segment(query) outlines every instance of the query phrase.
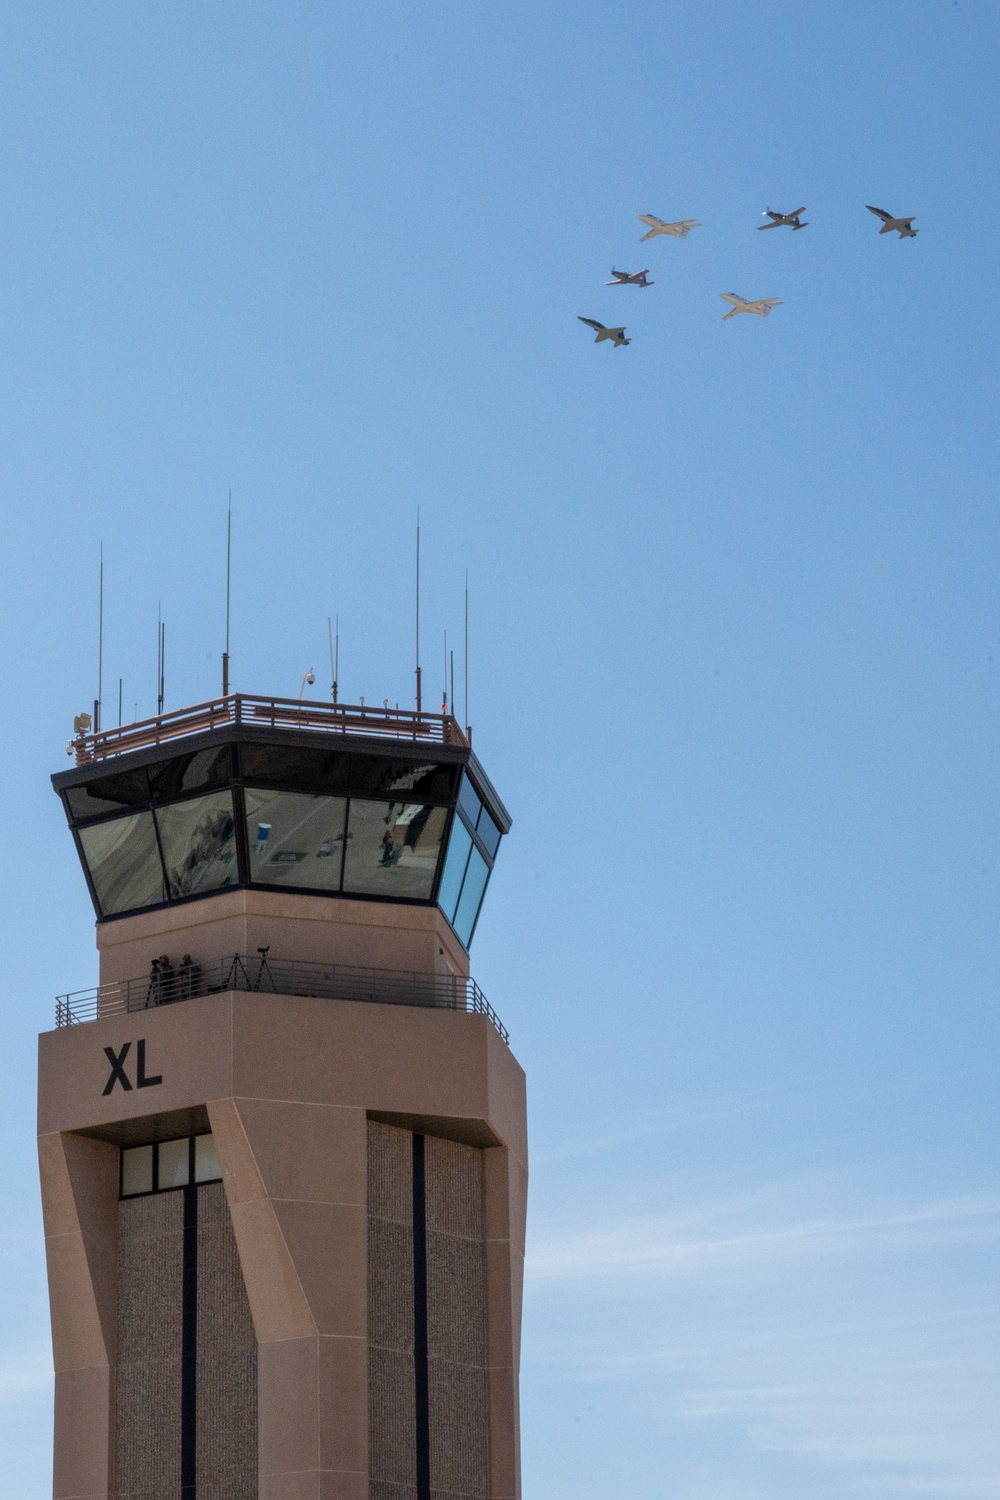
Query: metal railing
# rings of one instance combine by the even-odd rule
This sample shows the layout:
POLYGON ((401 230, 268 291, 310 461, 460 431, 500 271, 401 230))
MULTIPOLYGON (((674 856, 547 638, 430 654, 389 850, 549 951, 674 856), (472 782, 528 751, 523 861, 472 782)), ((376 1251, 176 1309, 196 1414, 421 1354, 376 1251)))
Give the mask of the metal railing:
POLYGON ((444 1009, 485 1015, 507 1045, 510 1036, 475 981, 456 976, 270 958, 266 949, 255 955, 235 954, 222 959, 161 969, 156 961, 150 974, 56 997, 56 1027, 64 1027, 110 1016, 140 1011, 231 990, 444 1009))
POLYGON ((470 742, 452 715, 405 710, 397 707, 337 704, 235 694, 127 725, 78 736, 69 742, 67 754, 75 754, 77 765, 89 764, 131 751, 229 725, 249 725, 257 727, 315 729, 336 733, 365 735, 415 743, 465 746, 470 742))

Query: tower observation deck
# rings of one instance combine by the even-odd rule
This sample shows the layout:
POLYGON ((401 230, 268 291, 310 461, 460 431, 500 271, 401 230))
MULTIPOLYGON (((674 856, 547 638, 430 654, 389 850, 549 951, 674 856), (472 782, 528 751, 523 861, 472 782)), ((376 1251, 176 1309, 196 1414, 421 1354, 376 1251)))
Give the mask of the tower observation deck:
POLYGON ((520 1491, 517 1382, 527 1161, 524 1080, 501 1023, 469 974, 469 949, 509 816, 456 720, 446 715, 237 695, 71 741, 72 768, 54 776, 95 907, 100 984, 58 998, 55 1029, 40 1036, 39 1141, 56 1374, 54 1497, 70 1500, 515 1500, 520 1491))

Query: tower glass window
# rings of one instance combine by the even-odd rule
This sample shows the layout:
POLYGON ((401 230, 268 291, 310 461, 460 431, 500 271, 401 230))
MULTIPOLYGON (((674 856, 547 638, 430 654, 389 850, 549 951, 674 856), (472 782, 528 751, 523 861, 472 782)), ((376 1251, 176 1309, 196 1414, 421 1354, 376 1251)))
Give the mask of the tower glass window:
POLYGON ((226 745, 185 754, 150 768, 149 779, 154 798, 161 800, 205 788, 222 785, 231 780, 232 770, 230 747, 226 745))
POLYGON ((121 1153, 120 1197, 125 1198, 172 1190, 222 1179, 221 1172, 212 1133, 204 1133, 133 1147, 122 1148, 121 1153))
POLYGON ((456 932, 463 945, 468 948, 475 927, 490 871, 486 861, 475 846, 470 853, 468 865, 453 923, 456 932))
POLYGON ((398 802, 373 802, 352 798, 349 815, 343 889, 345 893, 356 892, 426 900, 431 896, 446 819, 446 809, 422 804, 398 802))
POLYGON ((102 916, 162 903, 165 898, 163 872, 151 812, 140 812, 82 828, 79 832, 80 841, 102 916))
POLYGON ((456 818, 453 824, 446 861, 441 881, 438 900, 440 906, 450 922, 454 922, 455 911, 462 886, 472 844, 472 837, 462 820, 456 818))
POLYGON ((224 791, 162 807, 156 813, 163 851, 168 890, 173 899, 216 890, 238 884, 232 792, 224 791))
POLYGON ((152 1144, 123 1150, 121 1156, 121 1196, 126 1197, 149 1193, 153 1191, 154 1183, 154 1148, 152 1144))
POLYGON ((471 829, 475 830, 482 806, 481 801, 467 774, 463 774, 459 792, 458 805, 465 817, 471 829))
POLYGON ((390 745, 379 742, 391 726, 375 714, 354 733, 279 727, 259 700, 238 710, 236 726, 203 731, 189 748, 152 744, 122 755, 118 768, 86 764, 54 778, 79 844, 100 921, 249 886, 321 896, 438 904, 454 927, 473 847, 486 865, 486 875, 477 862, 462 910, 462 931, 472 935, 480 899, 510 820, 465 743, 445 736, 437 743, 421 721, 390 745))
POLYGON ((248 788, 245 794, 247 834, 251 880, 255 883, 321 890, 338 891, 340 887, 347 802, 345 798, 248 788))
POLYGON ((81 819, 112 812, 121 812, 149 804, 149 787, 145 770, 141 769, 119 772, 92 780, 81 786, 69 788, 65 794, 73 817, 81 819))

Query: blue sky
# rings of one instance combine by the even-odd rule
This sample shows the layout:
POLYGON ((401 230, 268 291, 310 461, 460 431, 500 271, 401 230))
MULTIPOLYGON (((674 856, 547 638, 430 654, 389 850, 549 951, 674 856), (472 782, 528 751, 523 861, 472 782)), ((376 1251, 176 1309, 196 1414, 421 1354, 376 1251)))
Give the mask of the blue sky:
POLYGON ((107 4, 8 1, 0 17, 0 470, 6 774, 3 1153, 8 1208, 0 1235, 0 1489, 33 1500, 50 1493, 47 1323, 32 1139, 34 1034, 51 1023, 51 996, 95 981, 92 914, 48 774, 63 767, 73 717, 95 697, 97 558, 106 557, 105 721, 154 708, 157 609, 167 623, 167 706, 215 695, 222 647, 226 494, 234 508, 233 682, 245 691, 294 695, 308 666, 326 686, 326 617, 340 614, 342 696, 410 701, 412 536, 418 505, 423 527, 425 673, 436 696, 445 629, 459 642, 466 568, 471 586, 471 715, 478 750, 515 817, 473 946, 474 968, 529 1074, 533 1156, 523 1370, 525 1500, 862 1500, 869 1496, 1000 1497, 996 1048, 998 622, 996 492, 997 8, 979 0, 614 4, 107 4), (639 244, 638 212, 701 220, 689 238, 639 244), (721 321, 728 291, 784 299, 771 318, 721 321), (866 202, 917 215, 917 240, 880 237, 866 202), (756 234, 761 211, 806 203, 809 229, 756 234), (629 324, 629 348, 595 347, 577 315, 629 324), (610 265, 651 268, 652 290, 604 289, 610 265))

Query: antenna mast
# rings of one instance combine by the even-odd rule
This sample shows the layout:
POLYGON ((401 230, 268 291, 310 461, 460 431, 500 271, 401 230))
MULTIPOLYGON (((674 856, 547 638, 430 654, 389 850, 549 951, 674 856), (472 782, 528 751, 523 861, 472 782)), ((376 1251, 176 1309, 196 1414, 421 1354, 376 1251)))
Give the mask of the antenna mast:
POLYGON ((328 634, 330 655, 332 700, 335 705, 338 700, 339 635, 339 614, 337 620, 337 642, 335 650, 330 617, 328 617, 328 634))
POLYGON ((416 710, 418 717, 422 710, 422 701, 420 655, 420 523, 418 506, 417 517, 416 542, 416 687, 416 710))
POLYGON ((98 694, 95 703, 93 722, 93 730, 95 734, 101 729, 100 717, 103 697, 103 541, 100 546, 99 581, 99 657, 98 680, 98 694))
POLYGON ((230 594, 231 560, 231 490, 230 487, 227 515, 227 556, 226 560, 225 649, 222 661, 222 692, 224 699, 229 693, 229 659, 230 637, 230 594))
POLYGON ((158 629, 157 706, 157 717, 163 713, 164 698, 165 658, 165 626, 160 617, 160 607, 158 604, 158 629))
POLYGON ((466 570, 464 619, 464 719, 467 738, 471 738, 469 722, 469 705, 468 701, 469 691, 469 603, 468 570, 466 570))

